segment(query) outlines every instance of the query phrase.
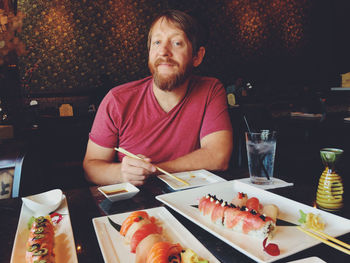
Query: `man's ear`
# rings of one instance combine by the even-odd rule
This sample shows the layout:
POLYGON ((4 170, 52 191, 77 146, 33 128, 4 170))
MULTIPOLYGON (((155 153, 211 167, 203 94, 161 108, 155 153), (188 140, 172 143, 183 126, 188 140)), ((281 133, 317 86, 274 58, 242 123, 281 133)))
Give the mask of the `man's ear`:
POLYGON ((202 47, 200 47, 196 55, 196 56, 193 57, 193 65, 194 67, 198 67, 201 63, 203 60, 205 53, 205 49, 202 45, 202 47))

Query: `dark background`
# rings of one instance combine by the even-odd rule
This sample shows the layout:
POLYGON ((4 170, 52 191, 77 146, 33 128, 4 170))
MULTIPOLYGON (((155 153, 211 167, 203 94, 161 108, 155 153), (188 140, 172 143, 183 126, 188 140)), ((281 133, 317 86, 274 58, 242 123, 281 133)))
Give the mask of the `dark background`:
POLYGON ((22 31, 19 35, 27 47, 28 55, 20 57, 18 62, 19 78, 25 77, 25 72, 38 65, 34 71, 27 89, 21 88, 21 94, 29 94, 33 97, 79 96, 88 96, 93 100, 98 100, 111 88, 119 84, 142 78, 148 75, 146 42, 149 26, 155 15, 164 9, 171 8, 183 10, 197 17, 208 30, 208 41, 206 57, 198 73, 219 78, 226 86, 233 84, 240 78, 247 82, 253 83, 256 95, 265 96, 294 95, 301 91, 305 85, 316 91, 327 91, 331 87, 341 86, 340 74, 350 71, 350 60, 348 28, 350 24, 347 17, 350 10, 349 1, 343 0, 271 0, 229 0, 218 1, 206 0, 176 1, 172 0, 140 1, 121 0, 117 1, 84 1, 61 0, 57 1, 32 1, 18 0, 18 10, 26 14, 22 31))
POLYGON ((205 59, 196 73, 219 78, 227 88, 240 82, 242 86, 249 82, 253 87, 244 98, 236 94, 240 110, 230 109, 234 130, 235 148, 232 165, 246 167, 243 134, 246 128, 242 118, 242 113, 247 116, 252 126, 258 127, 259 122, 280 132, 279 148, 285 151, 278 153, 276 172, 285 171, 290 164, 294 169, 287 170, 286 178, 293 178, 295 169, 307 169, 312 161, 320 169, 313 169, 309 180, 318 180, 322 167, 318 150, 323 147, 348 148, 348 129, 339 124, 335 125, 328 116, 339 114, 337 121, 349 114, 350 97, 348 92, 330 92, 330 88, 341 86, 341 75, 350 71, 350 42, 349 25, 350 1, 342 0, 161 0, 148 1, 114 0, 79 1, 65 0, 44 1, 13 0, 11 5, 14 9, 25 13, 22 30, 18 35, 25 44, 29 54, 12 59, 12 63, 0 67, 0 96, 2 107, 9 115, 4 124, 15 124, 15 140, 23 142, 27 153, 24 168, 37 176, 46 188, 55 187, 75 187, 85 182, 81 166, 89 133, 95 112, 88 111, 89 105, 97 106, 108 90, 117 85, 148 76, 147 34, 153 18, 162 10, 170 8, 183 10, 199 19, 208 31, 208 42, 205 59), (292 111, 322 112, 322 99, 327 112, 327 121, 291 121, 284 119, 292 111), (74 117, 59 117, 59 106, 65 102, 73 106, 74 117), (39 105, 29 106, 31 100, 36 100, 39 105))

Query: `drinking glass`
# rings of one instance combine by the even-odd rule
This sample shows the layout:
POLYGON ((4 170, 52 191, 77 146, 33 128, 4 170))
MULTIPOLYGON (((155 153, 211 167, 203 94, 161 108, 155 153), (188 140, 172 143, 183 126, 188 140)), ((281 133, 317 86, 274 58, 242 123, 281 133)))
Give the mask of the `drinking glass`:
POLYGON ((250 175, 250 179, 252 183, 259 184, 271 184, 273 181, 273 177, 274 165, 276 146, 276 131, 262 130, 259 132, 245 132, 246 139, 246 143, 248 162, 248 166, 250 175))

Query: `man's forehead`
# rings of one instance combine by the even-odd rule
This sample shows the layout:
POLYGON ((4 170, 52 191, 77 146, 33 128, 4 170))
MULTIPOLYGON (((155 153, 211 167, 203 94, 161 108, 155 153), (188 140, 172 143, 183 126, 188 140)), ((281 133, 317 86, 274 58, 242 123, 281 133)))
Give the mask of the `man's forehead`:
POLYGON ((175 33, 178 34, 186 36, 185 32, 183 31, 177 23, 170 20, 165 17, 161 17, 155 22, 151 29, 151 34, 154 35, 158 33, 158 34, 161 32, 158 32, 163 30, 161 29, 165 27, 169 27, 173 30, 177 32, 175 33))

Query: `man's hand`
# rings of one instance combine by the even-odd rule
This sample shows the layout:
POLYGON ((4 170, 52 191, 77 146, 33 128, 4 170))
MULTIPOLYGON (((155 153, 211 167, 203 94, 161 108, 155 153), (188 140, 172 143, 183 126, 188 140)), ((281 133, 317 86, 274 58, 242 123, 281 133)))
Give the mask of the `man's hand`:
POLYGON ((156 168, 150 163, 151 159, 143 156, 139 155, 142 159, 142 160, 125 156, 120 163, 115 162, 116 151, 112 148, 106 148, 98 145, 89 139, 86 153, 83 164, 85 172, 85 176, 87 180, 95 184, 102 185, 116 184, 122 182, 129 182, 135 185, 141 185, 145 183, 145 181, 151 174, 156 172, 156 168))
POLYGON ((121 181, 124 182, 129 182, 135 185, 140 185, 144 184, 145 180, 153 173, 156 172, 156 168, 150 163, 152 159, 139 155, 138 156, 142 158, 142 160, 126 156, 122 159, 121 166, 121 181))

